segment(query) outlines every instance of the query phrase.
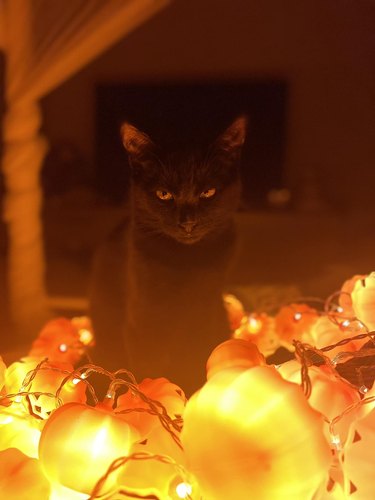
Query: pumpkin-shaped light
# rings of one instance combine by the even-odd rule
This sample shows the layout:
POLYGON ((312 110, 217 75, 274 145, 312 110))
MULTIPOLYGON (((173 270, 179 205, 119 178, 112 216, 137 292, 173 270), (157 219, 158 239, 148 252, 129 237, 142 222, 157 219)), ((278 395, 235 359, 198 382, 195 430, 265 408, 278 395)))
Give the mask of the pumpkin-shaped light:
POLYGON ((317 311, 306 304, 297 304, 293 303, 289 305, 281 307, 276 316, 275 317, 275 325, 276 331, 280 339, 288 343, 292 344, 293 340, 301 340, 303 335, 307 333, 318 317, 317 311))
POLYGON ((19 450, 14 448, 0 451, 0 497, 5 500, 18 500, 22 499, 37 500, 48 500, 50 497, 50 484, 42 472, 39 461, 28 457, 19 450))
MULTIPOLYGON (((312 385, 312 391, 308 401, 312 408, 318 411, 330 421, 342 414, 348 407, 359 402, 361 398, 358 391, 332 374, 325 366, 317 367, 312 365, 308 372, 312 385)), ((344 443, 348 435, 349 427, 353 421, 359 414, 359 409, 344 416, 335 426, 335 436, 331 436, 328 423, 324 423, 324 430, 326 438, 334 449, 337 445, 337 441, 332 442, 333 438, 340 438, 340 443, 344 443)), ((286 380, 301 385, 301 366, 297 361, 293 360, 285 363, 279 367, 279 372, 286 380)))
MULTIPOLYGON (((154 495, 158 498, 168 498, 171 483, 174 481, 178 472, 173 464, 161 461, 155 458, 151 458, 144 460, 130 460, 121 470, 117 480, 119 486, 123 486, 127 491, 131 491, 143 497, 150 495, 154 495)), ((159 425, 158 427, 154 427, 146 439, 138 443, 133 446, 131 452, 136 453, 145 452, 154 455, 162 455, 170 458, 180 465, 183 465, 185 461, 183 452, 166 429, 159 425)), ((181 483, 184 478, 180 478, 181 483)))
POLYGON ((345 281, 341 287, 341 293, 339 297, 339 308, 342 308, 337 311, 343 315, 343 316, 348 317, 355 316, 355 314, 352 307, 352 303, 351 294, 357 281, 364 279, 367 275, 354 275, 353 277, 345 281))
MULTIPOLYGON (((353 334, 350 330, 345 328, 345 323, 341 326, 334 322, 327 316, 321 316, 311 327, 309 333, 309 338, 305 339, 319 349, 328 346, 333 345, 345 339, 352 338, 353 334)), ((324 354, 331 359, 334 359, 336 355, 342 352, 354 352, 358 350, 362 344, 366 342, 366 338, 360 342, 358 341, 352 341, 325 352, 324 354)))
POLYGON ((363 418, 353 422, 344 452, 343 467, 345 482, 345 498, 352 498, 356 500, 366 500, 375 498, 374 465, 375 435, 375 409, 374 409, 363 418))
POLYGON ((233 331, 240 327, 241 322, 245 315, 245 312, 242 304, 240 300, 232 294, 224 294, 223 299, 225 308, 229 322, 230 328, 233 331))
POLYGON ((195 476, 204 498, 219 500, 255 498, 259 500, 277 500, 311 498, 326 476, 331 459, 331 453, 323 433, 323 417, 310 407, 299 387, 282 379, 273 367, 259 366, 248 370, 236 369, 219 371, 188 401, 184 415, 184 426, 181 435, 189 471, 195 476))
MULTIPOLYGON (((44 472, 50 481, 83 493, 90 494, 96 483, 115 459, 128 454, 132 444, 139 438, 137 431, 114 413, 100 408, 91 407, 77 403, 68 403, 55 411, 47 421, 42 433, 39 445, 39 456, 44 472)), ((107 489, 114 485, 116 478, 116 473, 106 483, 107 489)))
MULTIPOLYGON (((31 393, 39 392, 54 395, 67 375, 74 370, 72 365, 66 363, 56 362, 48 362, 43 364, 36 374, 27 390, 31 393)), ((19 392, 28 373, 33 371, 37 367, 41 360, 32 358, 23 358, 21 361, 13 363, 7 368, 5 376, 5 386, 8 394, 19 392)), ((84 382, 75 383, 77 379, 72 378, 65 383, 60 392, 59 396, 63 403, 74 402, 86 402, 86 386, 84 382)), ((56 400, 52 397, 46 395, 42 395, 38 397, 30 394, 29 398, 34 412, 43 418, 48 418, 50 412, 56 408, 56 400)), ((28 403, 24 402, 27 408, 28 403)))
POLYGON ((31 416, 21 403, 14 403, 9 407, 0 407, 0 450, 4 450, 10 448, 17 448, 26 455, 32 458, 38 458, 38 446, 42 428, 44 422, 31 416))
POLYGON ((38 336, 33 343, 28 354, 29 357, 43 358, 46 357, 50 360, 48 361, 69 363, 73 365, 79 361, 84 351, 84 344, 81 340, 79 332, 79 322, 77 327, 73 321, 66 318, 58 318, 50 321, 43 327, 38 336))
POLYGON ((218 345, 212 352, 207 361, 206 370, 207 368, 207 379, 209 379, 216 373, 222 370, 235 367, 238 368, 248 369, 252 367, 266 364, 264 357, 255 344, 249 341, 241 339, 230 339, 218 345))
POLYGON ((233 338, 250 341, 257 345, 258 349, 266 356, 273 354, 280 345, 280 338, 276 335, 274 318, 264 313, 257 313, 253 312, 243 318, 240 325, 233 333, 233 338))
POLYGON ((351 294, 353 311, 354 311, 356 317, 361 321, 371 330, 375 330, 375 272, 373 272, 363 279, 358 279, 355 283, 351 294))
MULTIPOLYGON (((137 429, 142 437, 146 437, 153 428, 159 427, 160 423, 158 416, 149 412, 151 406, 137 393, 130 390, 118 397, 115 413, 137 429), (140 409, 146 411, 136 411, 140 409)), ((147 378, 138 384, 138 389, 146 398, 157 401, 163 405, 168 415, 172 419, 179 418, 183 413, 186 401, 184 393, 180 387, 165 378, 161 377, 155 379, 147 378)))

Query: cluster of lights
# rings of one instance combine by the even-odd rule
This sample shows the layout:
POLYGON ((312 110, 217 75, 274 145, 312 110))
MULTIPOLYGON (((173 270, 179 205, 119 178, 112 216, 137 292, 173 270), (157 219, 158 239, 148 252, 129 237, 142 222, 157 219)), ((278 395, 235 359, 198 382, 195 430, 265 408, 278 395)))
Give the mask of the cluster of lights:
MULTIPOLYGON (((21 459, 34 468, 33 482, 23 484, 29 500, 78 500, 115 497, 162 498, 166 500, 214 498, 220 500, 245 497, 251 489, 258 498, 288 498, 293 490, 300 498, 330 499, 331 495, 327 488, 327 477, 334 482, 334 498, 347 498, 349 482, 360 491, 371 491, 369 498, 375 495, 365 467, 355 476, 352 471, 361 450, 365 460, 373 448, 371 441, 375 436, 375 389, 368 384, 350 382, 342 378, 336 368, 345 360, 366 358, 366 342, 375 342, 375 273, 345 284, 345 293, 353 300, 334 303, 333 296, 323 302, 321 309, 298 302, 285 306, 274 316, 259 312, 246 313, 237 298, 228 298, 226 303, 234 337, 216 347, 207 361, 207 383, 186 402, 182 390, 166 379, 146 379, 138 384, 126 369, 112 373, 91 363, 74 368, 94 341, 88 318, 59 319, 47 324, 25 358, 0 371, 0 460, 14 460, 14 483, 20 482, 21 459), (274 349, 283 344, 295 352, 296 359, 278 366, 266 365, 265 357, 269 344, 274 349), (109 378, 108 389, 103 401, 98 401, 91 377, 95 373, 109 378), (321 361, 320 366, 311 366, 310 355, 315 352, 321 361), (340 468, 344 483, 331 470, 340 468), (324 345, 319 344, 320 336, 330 341, 324 345), (279 452, 287 446, 288 454, 279 452)), ((7 499, 15 500, 4 486, 0 467, 0 491, 7 491, 7 499)))

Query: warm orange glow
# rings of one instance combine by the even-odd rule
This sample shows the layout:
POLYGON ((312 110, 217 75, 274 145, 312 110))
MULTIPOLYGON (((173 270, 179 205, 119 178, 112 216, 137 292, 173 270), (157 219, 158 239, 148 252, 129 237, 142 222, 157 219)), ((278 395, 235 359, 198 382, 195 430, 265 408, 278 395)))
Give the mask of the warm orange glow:
POLYGON ((323 433, 323 417, 311 408, 299 387, 283 380, 273 367, 259 366, 246 370, 236 369, 219 371, 188 401, 185 412, 182 440, 189 469, 196 476, 202 491, 202 496, 219 500, 249 498, 278 500, 311 498, 315 491, 324 480, 331 460, 331 453, 323 433))
POLYGON ((32 500, 49 500, 50 496, 50 486, 41 469, 40 464, 37 460, 26 456, 19 450, 14 448, 10 448, 0 452, 0 495, 3 500, 19 500, 23 499, 32 500))
POLYGON ((318 317, 317 311, 313 308, 305 304, 290 304, 281 308, 275 317, 275 325, 278 336, 283 340, 291 344, 293 340, 301 340, 303 335, 304 334, 308 333, 310 328, 314 324, 318 317))
POLYGON ((14 402, 10 407, 0 407, 0 450, 5 450, 8 448, 17 448, 30 458, 38 458, 38 446, 42 428, 44 423, 32 417, 22 404, 14 402))
POLYGON ((370 330, 375 330, 375 271, 362 279, 358 279, 355 283, 351 294, 353 311, 356 317, 360 319, 368 328, 370 330))
MULTIPOLYGON (((342 380, 334 376, 331 371, 324 366, 320 367, 312 366, 309 370, 309 374, 312 384, 312 392, 308 400, 311 407, 323 414, 329 422, 339 415, 347 408, 353 404, 358 403, 361 399, 358 391, 342 380)), ((335 427, 335 433, 336 439, 339 438, 339 443, 333 443, 333 436, 330 434, 328 422, 324 424, 324 430, 326 438, 333 448, 345 443, 347 436, 349 427, 353 420, 357 418, 359 414, 359 408, 342 418, 335 427)), ((301 381, 301 366, 297 361, 293 360, 280 366, 279 371, 285 379, 300 385, 301 381)))
MULTIPOLYGON (((146 378, 138 385, 138 389, 148 398, 152 400, 156 400, 164 406, 169 416, 173 419, 179 417, 183 414, 186 401, 184 393, 180 387, 165 378, 155 378, 157 379, 146 378)), ((150 405, 137 394, 130 390, 118 398, 117 405, 115 412, 126 421, 137 429, 142 437, 146 437, 153 428, 161 426, 157 415, 153 415, 146 411, 126 411, 133 409, 139 409, 150 410, 150 405)))
POLYGON ((49 361, 63 362, 67 363, 74 364, 81 358, 83 351, 83 345, 77 328, 70 319, 63 318, 59 318, 50 321, 45 325, 32 345, 28 355, 30 357, 41 358, 48 357, 49 361))
MULTIPOLYGON (((178 497, 175 491, 177 485, 184 481, 180 476, 176 478, 177 472, 173 464, 163 462, 155 458, 141 461, 137 460, 132 460, 127 463, 121 471, 117 480, 119 485, 142 496, 150 495, 154 495, 158 498, 164 499, 185 498, 183 497, 178 497), (172 490, 174 490, 174 496, 170 496, 172 490)), ((176 462, 176 464, 183 465, 185 461, 184 454, 168 432, 160 425, 153 429, 146 440, 136 444, 132 447, 132 453, 145 452, 155 455, 161 455, 169 457, 176 462)))
POLYGON ((355 275, 349 279, 344 282, 341 288, 341 294, 339 297, 339 303, 343 310, 342 313, 346 316, 355 316, 352 306, 352 301, 351 294, 355 285, 358 280, 364 279, 367 275, 355 275))
MULTIPOLYGON (((318 349, 328 345, 332 345, 337 343, 346 338, 351 337, 352 332, 345 330, 345 325, 341 327, 333 321, 328 316, 322 316, 310 327, 309 334, 303 339, 306 341, 317 347, 318 349)), ((348 342, 347 344, 339 346, 325 353, 330 359, 334 359, 337 354, 344 351, 347 352, 353 352, 359 349, 360 345, 367 341, 365 340, 361 341, 356 341, 348 342)))
POLYGON ((265 364, 265 359, 258 349, 256 345, 249 341, 241 339, 230 339, 218 345, 212 352, 207 362, 206 368, 207 370, 207 379, 209 379, 218 372, 225 369, 234 368, 239 368, 246 369, 265 364))
POLYGON ((254 335, 258 334, 261 330, 263 325, 261 320, 260 318, 255 316, 256 315, 250 315, 248 319, 248 330, 250 334, 254 334, 254 335))
MULTIPOLYGON (((66 363, 56 362, 49 362, 43 364, 36 374, 31 383, 26 389, 31 393, 44 393, 41 395, 30 395, 29 397, 34 411, 39 414, 42 418, 47 418, 49 413, 57 407, 57 400, 53 397, 68 374, 74 370, 73 366, 66 363)), ((7 393, 16 393, 20 391, 25 390, 23 386, 26 376, 35 369, 42 360, 33 358, 24 358, 20 361, 12 364, 7 368, 5 375, 5 385, 7 393)), ((70 380, 63 386, 59 396, 63 403, 74 402, 86 402, 86 385, 82 382, 78 384, 73 384, 70 380)), ((20 396, 18 401, 23 402, 27 410, 27 402, 20 396)))
MULTIPOLYGON (((48 420, 42 432, 39 447, 39 455, 44 472, 50 481, 82 493, 90 494, 97 481, 106 471, 108 467, 114 459, 128 454, 132 445, 139 437, 137 431, 122 419, 116 416, 112 412, 76 403, 69 403, 56 410, 48 420)), ((109 489, 115 482, 117 474, 113 474, 106 485, 109 489)))
POLYGON ((233 331, 240 327, 242 319, 245 317, 245 312, 242 304, 234 295, 230 294, 225 294, 223 297, 224 302, 224 306, 226 310, 231 330, 233 331))
POLYGON ((345 483, 344 482, 346 498, 351 498, 351 491, 354 485, 356 491, 352 498, 365 499, 374 498, 374 461, 375 439, 375 408, 363 418, 353 422, 350 431, 342 465, 344 473, 345 483))

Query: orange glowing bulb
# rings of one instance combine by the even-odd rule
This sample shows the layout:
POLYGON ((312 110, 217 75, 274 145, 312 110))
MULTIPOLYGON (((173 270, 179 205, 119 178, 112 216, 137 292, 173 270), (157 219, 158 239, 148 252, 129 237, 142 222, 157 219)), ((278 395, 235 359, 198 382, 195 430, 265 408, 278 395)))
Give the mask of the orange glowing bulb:
MULTIPOLYGON (((139 437, 138 431, 112 412, 100 407, 90 407, 86 405, 77 403, 68 403, 55 411, 48 420, 42 432, 39 447, 39 456, 44 472, 52 484, 58 484, 82 493, 90 494, 99 478, 106 473, 108 467, 115 459, 128 454, 132 445, 139 437)), ((116 481, 117 474, 113 474, 105 486, 106 491, 112 487, 116 481)))
POLYGON ((235 368, 220 371, 213 375, 204 386, 189 399, 184 414, 184 425, 181 436, 186 458, 188 470, 195 476, 203 498, 219 500, 255 498, 259 500, 277 500, 311 498, 325 479, 331 462, 331 452, 323 434, 323 417, 310 407, 300 387, 284 380, 272 366, 257 366, 247 370, 235 368))
POLYGON ((14 448, 10 448, 0 452, 0 498, 8 500, 18 500, 22 499, 35 500, 50 500, 50 486, 41 469, 39 461, 26 456, 19 450, 14 448))

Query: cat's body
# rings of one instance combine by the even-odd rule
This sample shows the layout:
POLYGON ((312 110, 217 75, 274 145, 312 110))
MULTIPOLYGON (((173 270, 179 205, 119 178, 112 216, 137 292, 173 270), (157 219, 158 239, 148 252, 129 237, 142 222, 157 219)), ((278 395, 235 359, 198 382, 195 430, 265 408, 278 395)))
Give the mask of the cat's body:
POLYGON ((146 135, 127 125, 123 131, 123 141, 129 155, 133 171, 129 218, 113 235, 97 256, 94 290, 91 305, 94 327, 97 337, 97 358, 110 369, 129 368, 137 378, 165 376, 179 385, 188 393, 202 385, 205 378, 205 363, 212 349, 230 335, 222 299, 227 271, 235 248, 235 234, 233 216, 239 202, 240 182, 238 171, 239 151, 244 139, 245 119, 239 119, 217 140, 207 153, 190 153, 184 156, 169 155, 164 157, 159 153, 146 135))

